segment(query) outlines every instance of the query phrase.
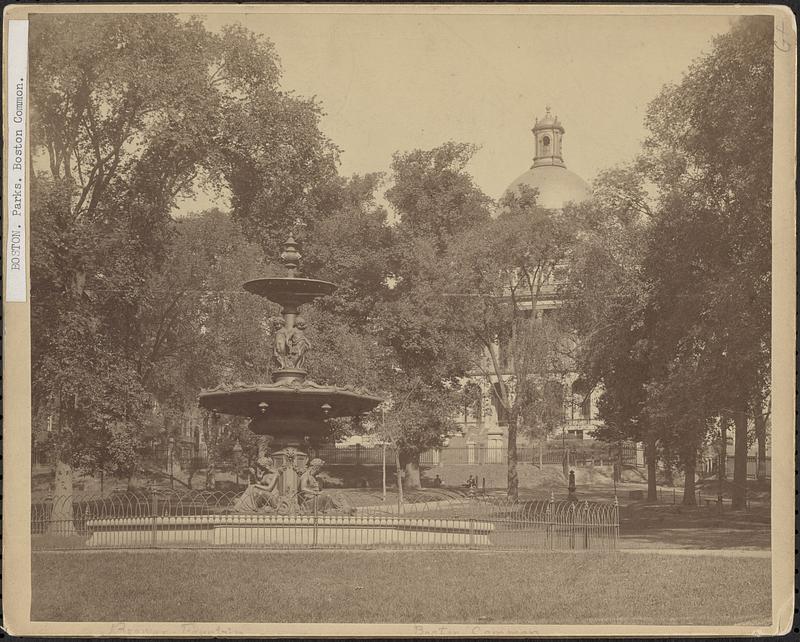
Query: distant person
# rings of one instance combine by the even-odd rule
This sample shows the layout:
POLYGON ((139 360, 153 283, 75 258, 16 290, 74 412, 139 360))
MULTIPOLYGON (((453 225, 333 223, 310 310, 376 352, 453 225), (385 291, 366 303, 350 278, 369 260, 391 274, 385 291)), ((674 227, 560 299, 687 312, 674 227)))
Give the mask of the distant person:
POLYGON ((434 479, 433 482, 433 488, 437 488, 441 487, 442 483, 442 481, 439 475, 437 474, 434 479))
POLYGON ((574 470, 570 470, 569 474, 568 485, 568 499, 572 501, 577 501, 576 492, 576 486, 575 475, 574 470))
POLYGON ((477 487, 477 476, 470 475, 470 476, 467 482, 468 494, 470 497, 474 497, 476 493, 477 487))

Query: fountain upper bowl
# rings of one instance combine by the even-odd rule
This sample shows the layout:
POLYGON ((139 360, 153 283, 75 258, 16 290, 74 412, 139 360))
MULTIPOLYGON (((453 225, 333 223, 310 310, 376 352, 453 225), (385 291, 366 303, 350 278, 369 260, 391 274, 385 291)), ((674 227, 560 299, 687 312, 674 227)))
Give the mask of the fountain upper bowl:
POLYGON ((330 294, 337 289, 336 284, 319 280, 294 277, 272 277, 250 280, 243 284, 244 289, 252 293, 266 298, 276 303, 300 305, 311 302, 316 299, 330 294))

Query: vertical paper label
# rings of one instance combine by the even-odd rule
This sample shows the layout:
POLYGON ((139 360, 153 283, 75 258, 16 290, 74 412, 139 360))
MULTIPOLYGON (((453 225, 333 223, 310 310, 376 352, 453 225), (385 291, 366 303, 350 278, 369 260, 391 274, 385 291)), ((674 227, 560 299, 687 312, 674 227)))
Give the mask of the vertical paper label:
POLYGON ((26 138, 27 116, 28 72, 28 21, 13 20, 8 22, 7 65, 7 95, 8 135, 6 139, 7 165, 6 169, 7 191, 7 241, 5 282, 6 286, 5 301, 25 302, 27 294, 25 177, 27 160, 27 142, 26 138))

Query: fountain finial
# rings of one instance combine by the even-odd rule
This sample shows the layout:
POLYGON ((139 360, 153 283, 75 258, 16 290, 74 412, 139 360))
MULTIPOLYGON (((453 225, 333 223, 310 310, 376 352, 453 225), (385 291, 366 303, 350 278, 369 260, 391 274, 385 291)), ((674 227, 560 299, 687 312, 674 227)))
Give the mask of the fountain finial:
POLYGON ((298 250, 298 244, 294 239, 291 233, 284 245, 283 251, 280 255, 280 257, 287 269, 289 278, 295 278, 299 262, 302 256, 298 250))

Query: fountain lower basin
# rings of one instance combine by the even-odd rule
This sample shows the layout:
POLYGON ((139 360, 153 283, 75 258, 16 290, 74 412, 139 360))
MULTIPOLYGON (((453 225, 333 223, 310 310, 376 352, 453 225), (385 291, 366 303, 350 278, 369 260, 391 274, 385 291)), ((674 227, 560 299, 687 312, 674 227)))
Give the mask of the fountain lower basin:
POLYGON ((323 434, 326 429, 325 420, 330 418, 356 416, 370 411, 381 402, 380 398, 348 388, 319 385, 307 380, 303 382, 295 381, 279 381, 275 383, 221 387, 200 392, 199 405, 209 411, 239 416, 248 416, 255 419, 249 428, 257 434, 269 434, 275 437, 305 435, 311 436, 323 434))
POLYGON ((367 515, 295 515, 253 514, 207 515, 95 519, 86 521, 86 525, 91 534, 88 541, 89 547, 139 547, 187 545, 209 547, 329 547, 338 548, 374 546, 391 547, 489 547, 494 524, 488 521, 456 519, 408 518, 403 517, 367 515))

